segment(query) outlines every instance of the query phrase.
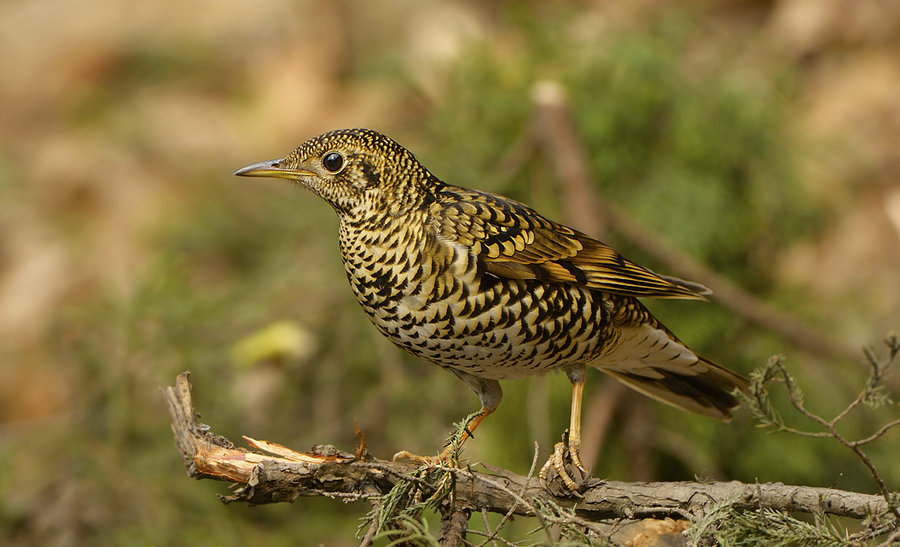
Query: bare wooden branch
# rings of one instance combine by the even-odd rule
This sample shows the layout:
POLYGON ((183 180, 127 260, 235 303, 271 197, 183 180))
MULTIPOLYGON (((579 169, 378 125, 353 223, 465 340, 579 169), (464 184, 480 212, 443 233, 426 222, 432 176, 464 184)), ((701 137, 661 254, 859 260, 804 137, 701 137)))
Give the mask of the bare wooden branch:
POLYGON ((457 547, 464 544, 468 527, 468 522, 471 512, 468 508, 455 508, 457 509, 447 511, 442 515, 440 531, 438 541, 440 545, 450 547, 457 547))
MULTIPOLYGON (((785 485, 780 483, 748 484, 737 482, 626 482, 591 479, 581 499, 555 496, 541 487, 537 479, 516 474, 507 470, 481 465, 478 469, 447 469, 456 475, 454 494, 457 508, 471 508, 503 514, 534 515, 538 506, 552 504, 568 510, 574 509, 579 521, 586 522, 614 518, 683 518, 702 513, 716 503, 731 499, 738 509, 757 510, 762 507, 792 512, 818 512, 861 519, 885 512, 886 504, 882 497, 827 488, 785 485)), ((240 448, 196 421, 188 373, 177 376, 175 385, 163 390, 170 412, 176 445, 190 477, 215 479, 241 484, 234 495, 222 498, 227 502, 238 501, 254 504, 292 501, 301 496, 327 496, 351 501, 369 499, 385 494, 401 479, 417 481, 414 464, 376 459, 365 453, 349 454, 328 446, 316 446, 309 452, 297 452, 277 444, 245 438, 253 446, 270 454, 263 454, 240 448)), ((459 515, 451 515, 449 525, 459 532, 459 515)))

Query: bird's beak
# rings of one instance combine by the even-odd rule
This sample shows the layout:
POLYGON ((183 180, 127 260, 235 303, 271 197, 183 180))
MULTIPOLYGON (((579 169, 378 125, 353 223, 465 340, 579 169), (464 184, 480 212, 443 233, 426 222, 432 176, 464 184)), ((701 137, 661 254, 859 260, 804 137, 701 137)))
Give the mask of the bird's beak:
POLYGON ((237 176, 262 177, 288 179, 293 180, 298 180, 301 178, 315 175, 314 173, 306 170, 283 167, 284 159, 276 159, 248 165, 237 170, 233 175, 237 176))

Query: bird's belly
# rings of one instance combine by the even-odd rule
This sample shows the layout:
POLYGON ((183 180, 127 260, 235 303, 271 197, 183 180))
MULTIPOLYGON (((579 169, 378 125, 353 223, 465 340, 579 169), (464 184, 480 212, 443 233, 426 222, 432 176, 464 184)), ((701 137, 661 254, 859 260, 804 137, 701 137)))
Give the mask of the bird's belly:
POLYGON ((606 323, 600 294, 570 286, 518 280, 498 280, 478 290, 472 290, 473 284, 449 282, 449 290, 438 298, 413 292, 399 299, 396 306, 371 309, 369 314, 376 326, 397 345, 425 359, 446 367, 458 369, 480 377, 495 379, 517 378, 572 364, 584 363, 603 352, 606 323))

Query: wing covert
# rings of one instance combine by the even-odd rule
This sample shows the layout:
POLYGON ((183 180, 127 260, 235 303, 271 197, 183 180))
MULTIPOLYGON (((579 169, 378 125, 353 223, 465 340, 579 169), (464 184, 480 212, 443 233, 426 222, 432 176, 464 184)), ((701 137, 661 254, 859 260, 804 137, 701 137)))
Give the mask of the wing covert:
POLYGON ((526 205, 494 194, 455 187, 445 186, 432 208, 432 218, 441 237, 470 247, 487 272, 500 277, 514 279, 535 279, 549 282, 573 284, 600 291, 630 296, 701 299, 710 292, 701 285, 672 277, 659 275, 627 259, 610 247, 578 231, 547 219, 526 205))

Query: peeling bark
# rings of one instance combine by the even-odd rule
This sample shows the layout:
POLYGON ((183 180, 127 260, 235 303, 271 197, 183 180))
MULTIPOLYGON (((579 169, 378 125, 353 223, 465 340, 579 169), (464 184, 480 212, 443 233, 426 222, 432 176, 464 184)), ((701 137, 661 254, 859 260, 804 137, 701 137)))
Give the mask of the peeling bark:
MULTIPOLYGON (((883 497, 833 489, 772 483, 750 484, 738 482, 626 482, 589 479, 581 498, 558 496, 541 487, 537 478, 522 476, 504 469, 480 466, 485 470, 451 469, 456 475, 455 506, 504 514, 534 515, 536 505, 551 502, 565 509, 575 509, 575 514, 588 521, 616 518, 633 519, 685 519, 702 513, 716 503, 730 499, 737 509, 755 510, 769 508, 790 512, 819 512, 858 519, 886 511, 883 497)), ((197 423, 191 396, 188 373, 181 373, 173 386, 163 390, 170 410, 176 445, 190 477, 218 479, 243 485, 233 495, 221 498, 227 502, 239 501, 254 504, 292 501, 301 496, 324 496, 353 501, 369 499, 386 493, 401 479, 410 478, 417 466, 407 462, 379 460, 362 451, 357 454, 346 453, 327 445, 316 446, 308 452, 298 452, 274 443, 244 438, 253 448, 269 453, 264 454, 237 447, 230 441, 211 432, 208 427, 197 423)), ((459 513, 448 516, 448 525, 459 531, 459 513)))

